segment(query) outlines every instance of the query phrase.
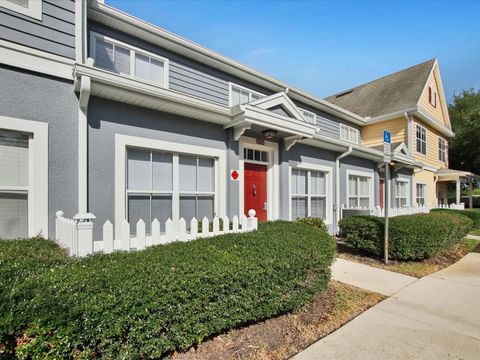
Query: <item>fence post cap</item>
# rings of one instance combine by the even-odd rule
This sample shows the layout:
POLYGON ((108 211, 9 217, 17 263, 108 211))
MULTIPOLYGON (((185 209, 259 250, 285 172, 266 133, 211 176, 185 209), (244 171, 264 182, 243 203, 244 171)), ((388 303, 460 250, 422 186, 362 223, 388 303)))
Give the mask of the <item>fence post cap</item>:
POLYGON ((58 218, 63 218, 64 214, 65 213, 61 210, 57 211, 55 214, 57 219, 58 218))
POLYGON ((90 222, 94 219, 96 219, 96 217, 94 214, 90 213, 86 213, 82 214, 78 214, 74 215, 72 219, 73 219, 79 222, 90 222))
POLYGON ((254 209, 250 209, 248 212, 248 216, 251 218, 254 218, 256 214, 256 211, 254 209))

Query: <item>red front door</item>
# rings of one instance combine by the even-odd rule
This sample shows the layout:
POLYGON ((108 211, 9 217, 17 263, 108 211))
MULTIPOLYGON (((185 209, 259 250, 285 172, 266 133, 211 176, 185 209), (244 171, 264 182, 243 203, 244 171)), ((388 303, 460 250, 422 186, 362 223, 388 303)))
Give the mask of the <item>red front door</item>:
POLYGON ((380 193, 379 194, 380 206, 383 210, 384 206, 384 179, 382 178, 380 178, 379 183, 379 189, 380 193))
POLYGON ((248 211, 253 208, 256 212, 256 217, 261 221, 267 221, 267 213, 266 209, 267 201, 267 169, 266 165, 261 165, 248 163, 244 163, 244 212, 248 217, 248 211))

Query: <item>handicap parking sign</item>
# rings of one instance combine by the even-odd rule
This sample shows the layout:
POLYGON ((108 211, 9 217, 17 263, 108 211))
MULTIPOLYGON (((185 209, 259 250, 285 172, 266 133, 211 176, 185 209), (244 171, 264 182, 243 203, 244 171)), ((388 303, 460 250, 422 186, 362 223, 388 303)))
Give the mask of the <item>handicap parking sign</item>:
POLYGON ((384 130, 384 142, 390 144, 391 142, 391 135, 390 131, 386 130, 384 130))

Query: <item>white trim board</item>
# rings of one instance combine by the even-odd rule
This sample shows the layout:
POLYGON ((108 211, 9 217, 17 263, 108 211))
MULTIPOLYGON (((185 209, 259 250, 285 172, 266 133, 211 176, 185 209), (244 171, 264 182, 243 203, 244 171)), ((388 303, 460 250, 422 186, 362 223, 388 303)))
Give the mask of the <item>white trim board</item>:
POLYGON ((244 148, 266 151, 268 154, 267 177, 267 220, 275 220, 279 218, 279 206, 280 208, 279 194, 280 184, 279 186, 278 144, 267 140, 263 146, 256 143, 256 139, 243 136, 239 138, 239 170, 240 174, 239 179, 239 216, 244 213, 244 163, 249 161, 243 159, 244 148))
POLYGON ((40 234, 47 239, 49 235, 48 228, 48 124, 36 121, 0 116, 0 129, 17 131, 31 134, 29 140, 29 155, 28 164, 29 168, 28 205, 28 236, 32 237, 40 234))
MULTIPOLYGON (((127 217, 126 210, 126 151, 127 147, 134 147, 152 150, 156 150, 182 154, 197 155, 215 158, 215 167, 216 171, 215 178, 215 207, 217 216, 222 217, 226 215, 227 193, 227 174, 226 165, 227 151, 225 150, 207 147, 147 138, 116 134, 115 137, 115 202, 114 206, 115 210, 115 236, 120 237, 121 223, 127 217)), ((179 204, 173 204, 173 222, 178 221, 175 211, 178 215, 178 208, 179 204)))
POLYGON ((28 0, 28 7, 24 7, 15 3, 11 1, 5 0, 0 0, 0 6, 21 14, 34 18, 38 20, 42 20, 42 6, 43 0, 28 0))
POLYGON ((333 185, 333 166, 329 166, 317 164, 307 162, 303 162, 289 161, 288 178, 288 218, 291 222, 292 218, 292 169, 297 169, 309 171, 318 171, 323 172, 327 175, 325 177, 326 183, 326 216, 325 223, 328 225, 333 225, 333 200, 334 196, 333 185))
POLYGON ((73 80, 72 72, 74 63, 74 60, 24 46, 16 44, 0 39, 0 63, 15 67, 21 68, 27 70, 45 74, 70 80, 73 80))

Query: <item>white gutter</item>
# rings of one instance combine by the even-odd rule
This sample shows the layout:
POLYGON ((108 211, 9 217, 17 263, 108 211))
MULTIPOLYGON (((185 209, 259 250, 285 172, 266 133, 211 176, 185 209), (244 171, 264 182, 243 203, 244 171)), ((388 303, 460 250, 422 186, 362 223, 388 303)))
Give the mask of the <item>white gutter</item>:
POLYGON ((349 146, 347 151, 343 153, 336 157, 336 164, 335 179, 336 183, 335 190, 336 199, 336 203, 335 207, 336 211, 334 226, 334 233, 336 233, 338 225, 338 221, 341 219, 340 204, 340 160, 345 157, 351 154, 353 150, 352 146, 349 146))
POLYGON ((200 62, 216 68, 276 92, 282 92, 289 88, 289 96, 293 99, 304 102, 309 105, 331 113, 358 125, 366 124, 365 118, 322 99, 314 96, 258 71, 184 38, 112 7, 97 1, 89 2, 88 11, 88 17, 107 26, 123 31, 152 43, 200 62))

